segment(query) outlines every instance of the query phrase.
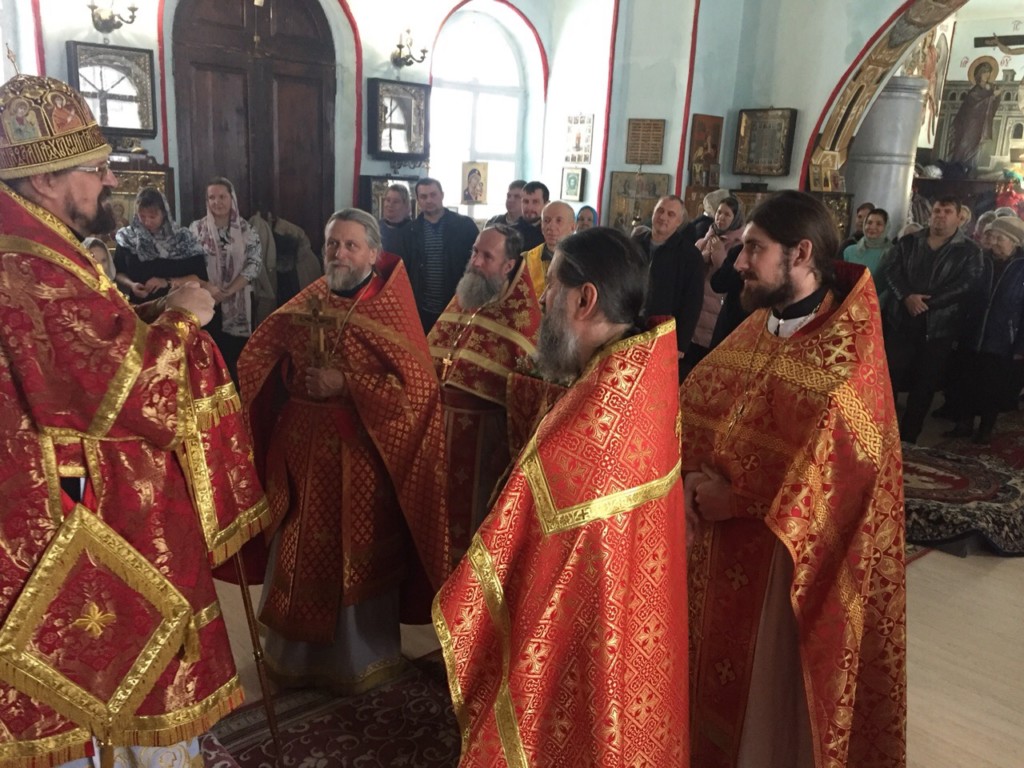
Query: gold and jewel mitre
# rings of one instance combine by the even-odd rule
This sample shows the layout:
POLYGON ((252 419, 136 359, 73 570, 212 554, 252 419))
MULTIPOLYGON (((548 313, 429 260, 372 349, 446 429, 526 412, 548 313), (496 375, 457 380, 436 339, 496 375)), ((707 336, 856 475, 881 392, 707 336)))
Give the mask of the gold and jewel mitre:
POLYGON ((66 83, 52 78, 18 74, 0 87, 0 180, 20 178, 41 173, 58 171, 81 165, 95 164, 105 159, 111 151, 85 99, 66 83))

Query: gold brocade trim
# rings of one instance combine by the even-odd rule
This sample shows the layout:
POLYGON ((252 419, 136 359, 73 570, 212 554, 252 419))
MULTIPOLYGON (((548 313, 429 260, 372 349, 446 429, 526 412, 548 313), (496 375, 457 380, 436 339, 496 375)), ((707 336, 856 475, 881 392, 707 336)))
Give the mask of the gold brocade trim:
POLYGON ((461 752, 465 753, 469 742, 470 732, 469 717, 458 676, 458 669, 452 635, 440 605, 441 592, 438 592, 433 601, 432 608, 432 620, 441 648, 447 674, 447 678, 454 711, 461 734, 462 746, 461 752))
POLYGON ((143 701, 180 648, 187 644, 192 614, 187 600, 160 572, 111 528, 82 505, 76 505, 47 547, 0 631, 0 678, 20 691, 46 705, 78 725, 88 728, 101 740, 111 738, 143 701), (33 654, 32 635, 82 555, 107 569, 148 602, 164 618, 154 629, 123 681, 105 703, 33 654))
POLYGON ((193 401, 184 356, 181 363, 178 403, 180 440, 174 450, 182 466, 202 530, 211 565, 220 565, 237 552, 245 542, 269 523, 270 512, 268 503, 264 495, 252 506, 237 515, 230 525, 220 530, 213 494, 213 485, 201 434, 202 422, 207 422, 205 429, 212 428, 215 419, 232 412, 240 403, 233 383, 228 382, 215 388, 213 395, 193 401), (203 416, 197 413, 202 408, 203 416))
MULTIPOLYGON (((52 230, 66 241, 71 246, 77 249, 84 255, 85 251, 77 237, 66 224, 49 211, 21 196, 0 179, 0 194, 5 194, 45 227, 52 230)), ((102 269, 90 258, 89 262, 96 267, 98 277, 102 269)))
POLYGON ((212 480, 196 418, 195 406, 188 374, 187 357, 183 355, 179 368, 178 407, 178 428, 180 441, 174 450, 183 468, 208 551, 212 551, 219 527, 213 496, 212 480))
POLYGON ((208 397, 195 400, 194 407, 197 421, 200 430, 207 431, 217 425, 222 417, 236 413, 241 410, 241 402, 232 382, 228 382, 215 388, 213 394, 208 397))
POLYGON ((33 175, 66 170, 76 165, 87 165, 93 162, 108 159, 112 147, 106 143, 101 130, 95 122, 91 122, 73 131, 38 138, 25 142, 0 146, 0 178, 15 179, 33 175))
POLYGON ((137 320, 133 340, 106 392, 88 429, 89 435, 101 437, 107 434, 117 418, 142 370, 143 356, 148 328, 141 320, 137 320))
POLYGON ((265 496, 261 496, 260 500, 253 506, 237 515, 230 525, 220 531, 215 535, 209 553, 211 564, 215 566, 222 564, 240 550, 243 544, 269 525, 271 516, 269 504, 265 496))
POLYGON ((619 491, 565 508, 557 508, 537 448, 536 432, 524 450, 520 460, 522 469, 528 481, 537 509, 537 514, 544 536, 563 532, 622 513, 631 511, 645 504, 663 497, 668 494, 676 482, 681 482, 681 458, 667 474, 637 486, 619 491))
POLYGON ((481 587, 488 612, 500 638, 502 654, 502 672, 501 681, 494 703, 494 714, 507 765, 511 768, 524 768, 528 766, 512 700, 509 682, 511 633, 510 620, 500 580, 497 575, 491 555, 479 535, 475 533, 466 556, 481 587))
POLYGON ((0 742, 0 764, 8 768, 38 768, 42 766, 58 766, 66 762, 86 757, 91 746, 91 734, 84 728, 76 728, 53 736, 37 739, 0 742))
MULTIPOLYGON (((536 350, 534 343, 517 331, 500 321, 482 314, 477 316, 474 322, 476 326, 487 330, 500 337, 509 341, 530 355, 534 354, 536 350)), ((443 312, 438 321, 445 320, 457 325, 465 322, 470 313, 462 312, 443 312)))
POLYGON ((64 518, 60 477, 58 470, 55 444, 53 438, 44 433, 39 436, 40 455, 43 467, 44 478, 47 487, 48 503, 48 509, 51 520, 57 525, 61 524, 64 518))
POLYGON ((108 279, 104 282, 96 272, 92 272, 76 264, 69 258, 37 242, 17 236, 7 234, 0 236, 0 252, 11 252, 25 254, 36 257, 53 264, 72 274, 89 288, 97 293, 105 293, 110 284, 108 279))
POLYGON ((81 478, 85 476, 86 472, 84 465, 80 464, 60 464, 57 469, 59 477, 64 478, 81 478))
POLYGON ((124 728, 116 734, 116 741, 120 743, 151 747, 169 746, 177 742, 200 736, 244 701, 244 693, 237 675, 234 675, 222 686, 206 698, 189 706, 167 714, 151 716, 134 717, 127 721, 124 728))
MULTIPOLYGON (((470 362, 480 368, 496 374, 502 377, 506 377, 513 372, 513 369, 503 365, 477 352, 462 347, 458 352, 458 359, 470 362)), ((430 347, 430 351, 433 357, 438 359, 442 359, 451 351, 447 349, 439 347, 430 347)), ((473 395, 479 393, 472 391, 473 395)))
POLYGON ((656 340, 670 333, 675 331, 676 325, 673 317, 660 323, 647 331, 621 339, 600 349, 591 359, 579 376, 577 380, 583 380, 607 358, 634 345, 649 345, 653 347, 656 340))
POLYGON ((215 599, 212 603, 194 614, 194 623, 197 630, 201 629, 214 620, 222 615, 222 613, 219 601, 215 599))
POLYGON ((88 475, 93 487, 93 491, 98 501, 102 500, 104 493, 104 481, 102 471, 102 461, 99 450, 99 443, 94 440, 82 440, 82 447, 85 456, 88 475))

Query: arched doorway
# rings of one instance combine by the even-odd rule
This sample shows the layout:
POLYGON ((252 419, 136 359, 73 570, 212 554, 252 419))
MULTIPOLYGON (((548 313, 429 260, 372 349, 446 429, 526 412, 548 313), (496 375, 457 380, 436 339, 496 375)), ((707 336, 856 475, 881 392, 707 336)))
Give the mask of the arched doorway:
POLYGON ((269 211, 304 228, 317 251, 322 243, 322 227, 334 206, 334 146, 335 54, 330 28, 318 0, 288 0, 286 13, 281 2, 269 2, 262 8, 241 0, 212 3, 204 0, 181 0, 174 17, 173 46, 181 194, 181 221, 186 223, 205 213, 205 181, 220 174, 234 181, 243 215, 269 211))

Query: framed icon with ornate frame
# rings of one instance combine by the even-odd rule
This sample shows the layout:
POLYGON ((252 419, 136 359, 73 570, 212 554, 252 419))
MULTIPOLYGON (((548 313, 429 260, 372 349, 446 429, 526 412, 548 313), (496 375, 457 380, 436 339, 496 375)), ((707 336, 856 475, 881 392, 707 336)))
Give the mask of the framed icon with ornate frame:
POLYGON ((797 109, 762 109, 740 110, 737 130, 733 172, 738 175, 767 176, 785 176, 789 174, 797 109))
POLYGON ((425 163, 429 157, 429 113, 430 85, 426 84, 387 80, 378 78, 369 78, 367 82, 368 88, 368 117, 367 122, 369 153, 372 157, 397 162, 425 163))
POLYGON ((104 133, 113 137, 126 136, 153 138, 157 135, 157 124, 155 99, 154 58, 152 50, 70 41, 66 41, 69 84, 84 96, 104 133))

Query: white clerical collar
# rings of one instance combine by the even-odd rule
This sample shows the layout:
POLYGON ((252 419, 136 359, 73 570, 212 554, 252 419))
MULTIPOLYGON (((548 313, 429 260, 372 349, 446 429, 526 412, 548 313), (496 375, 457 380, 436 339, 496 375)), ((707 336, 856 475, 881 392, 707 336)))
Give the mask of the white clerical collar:
POLYGON ((781 338, 789 338, 814 318, 817 312, 817 307, 808 314, 793 318, 780 319, 770 312, 767 323, 767 328, 768 332, 781 338))

